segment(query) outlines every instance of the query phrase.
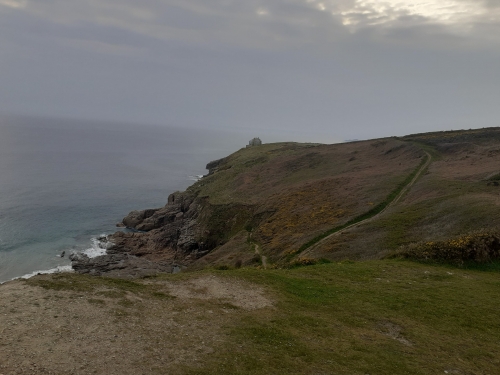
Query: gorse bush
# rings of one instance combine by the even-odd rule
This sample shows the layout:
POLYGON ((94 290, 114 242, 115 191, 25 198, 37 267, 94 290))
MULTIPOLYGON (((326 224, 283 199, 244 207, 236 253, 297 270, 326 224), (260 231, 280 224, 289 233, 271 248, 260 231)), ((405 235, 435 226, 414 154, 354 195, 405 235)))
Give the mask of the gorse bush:
POLYGON ((467 263, 485 263, 497 260, 500 260, 500 234, 497 232, 483 230, 445 241, 427 242, 422 242, 405 245, 389 256, 391 258, 401 258, 412 259, 422 261, 435 261, 460 265, 467 263))
POLYGON ((322 259, 304 258, 300 258, 288 264, 285 268, 295 268, 299 267, 308 266, 319 264, 326 264, 331 263, 331 261, 327 259, 321 258, 322 259))

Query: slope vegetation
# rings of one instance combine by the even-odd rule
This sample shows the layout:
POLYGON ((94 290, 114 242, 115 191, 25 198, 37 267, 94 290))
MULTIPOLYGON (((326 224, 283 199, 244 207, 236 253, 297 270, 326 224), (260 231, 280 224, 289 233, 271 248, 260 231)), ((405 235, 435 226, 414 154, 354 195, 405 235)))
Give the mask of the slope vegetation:
POLYGON ((416 242, 441 241, 447 240, 479 230, 497 230, 500 224, 500 190, 496 177, 500 172, 500 130, 495 128, 466 131, 442 132, 408 136, 402 139, 418 145, 433 155, 433 161, 426 172, 397 204, 389 208, 384 214, 375 220, 350 230, 342 235, 333 237, 309 256, 315 257, 326 257, 330 259, 356 259, 379 258, 397 249, 401 246, 416 242))
POLYGON ((80 272, 119 275, 122 268, 134 269, 134 275, 169 271, 175 266, 194 269, 214 265, 226 267, 260 265, 264 259, 267 266, 285 266, 298 258, 307 263, 312 259, 342 260, 379 259, 409 243, 423 241, 441 241, 481 229, 495 229, 500 223, 500 130, 495 128, 466 131, 442 132, 331 145, 282 143, 244 148, 225 158, 208 164, 209 174, 183 192, 171 194, 165 207, 131 212, 123 221, 124 226, 138 230, 133 233, 118 232, 111 239, 116 245, 108 250, 109 258, 81 262, 74 267, 80 272))

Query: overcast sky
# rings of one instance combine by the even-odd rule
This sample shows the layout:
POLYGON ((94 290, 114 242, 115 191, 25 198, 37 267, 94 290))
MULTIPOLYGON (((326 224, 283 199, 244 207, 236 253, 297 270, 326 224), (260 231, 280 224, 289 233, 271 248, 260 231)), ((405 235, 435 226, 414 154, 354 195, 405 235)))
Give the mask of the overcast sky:
POLYGON ((427 131, 500 126, 500 0, 134 0, 0 0, 0 113, 130 122, 238 130, 253 127, 260 136, 267 129, 284 132, 283 138, 330 141, 357 138, 362 139, 427 131))

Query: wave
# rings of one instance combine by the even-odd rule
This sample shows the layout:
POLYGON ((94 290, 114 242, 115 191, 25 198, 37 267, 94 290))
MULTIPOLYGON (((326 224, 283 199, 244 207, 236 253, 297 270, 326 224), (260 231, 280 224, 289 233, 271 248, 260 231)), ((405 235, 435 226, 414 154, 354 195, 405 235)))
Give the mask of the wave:
POLYGON ((188 179, 192 181, 198 181, 204 177, 204 175, 191 175, 187 177, 189 178, 188 179))
POLYGON ((0 285, 5 283, 9 281, 12 281, 20 279, 28 279, 35 276, 40 275, 51 274, 64 273, 68 273, 73 272, 72 266, 70 265, 66 265, 64 266, 60 266, 47 270, 40 270, 21 276, 12 278, 12 279, 1 282, 0 281, 0 285))
POLYGON ((100 256, 105 255, 107 250, 112 243, 107 239, 107 235, 102 233, 99 237, 95 237, 91 239, 91 247, 80 252, 81 253, 86 255, 90 258, 94 258, 100 256))
POLYGON ((64 266, 59 266, 55 268, 47 270, 35 271, 31 273, 22 276, 14 279, 12 280, 19 279, 28 279, 32 277, 37 275, 50 274, 60 273, 67 272, 73 272, 71 265, 68 265, 64 266))
MULTIPOLYGON (((90 258, 94 258, 106 254, 107 248, 114 244, 107 239, 107 235, 102 234, 98 237, 91 238, 91 247, 81 251, 74 251, 69 254, 76 253, 84 254, 90 258)), ((73 272, 71 264, 69 265, 63 265, 53 268, 46 270, 39 270, 17 277, 11 279, 11 280, 24 279, 28 279, 37 275, 54 274, 68 272, 73 272)), ((57 255, 57 257, 62 257, 61 255, 57 255)), ((66 255, 69 251, 65 251, 66 255)), ((1 284, 10 280, 6 281, 0 283, 1 284)))

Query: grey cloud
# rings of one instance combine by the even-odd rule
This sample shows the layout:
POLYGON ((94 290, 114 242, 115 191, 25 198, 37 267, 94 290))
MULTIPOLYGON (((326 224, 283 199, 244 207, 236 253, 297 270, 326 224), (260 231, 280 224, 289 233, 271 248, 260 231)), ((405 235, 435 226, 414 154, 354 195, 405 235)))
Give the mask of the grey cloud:
MULTIPOLYGON (((86 1, 38 0, 25 9, 0 11, 0 111, 26 114, 154 123, 196 127, 247 128, 270 129, 277 133, 321 139, 363 138, 428 130, 498 125, 500 110, 496 104, 500 99, 500 76, 496 73, 499 59, 497 24, 488 20, 478 21, 468 34, 456 34, 444 25, 433 23, 421 17, 402 13, 388 26, 366 26, 353 31, 341 25, 341 19, 300 0, 280 1, 212 1, 100 0, 86 1), (258 16, 258 9, 266 9, 269 14, 258 16)), ((340 2, 336 6, 347 6, 354 3, 340 2)))

